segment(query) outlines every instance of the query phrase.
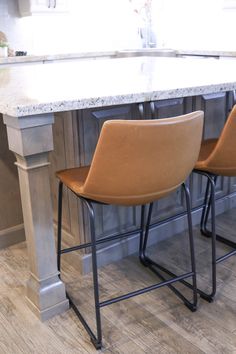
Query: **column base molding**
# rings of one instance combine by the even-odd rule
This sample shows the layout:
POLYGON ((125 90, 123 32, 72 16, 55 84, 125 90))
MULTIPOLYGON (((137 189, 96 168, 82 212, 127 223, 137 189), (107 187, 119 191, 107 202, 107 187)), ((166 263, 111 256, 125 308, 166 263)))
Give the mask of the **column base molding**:
POLYGON ((57 314, 61 313, 69 308, 69 301, 65 297, 65 288, 64 284, 58 277, 58 273, 48 278, 43 280, 39 280, 35 279, 34 274, 31 274, 29 279, 27 283, 27 292, 26 299, 34 313, 43 321, 48 319, 52 317, 57 314))
POLYGON ((69 302, 67 299, 53 306, 52 306, 40 311, 30 300, 27 296, 26 299, 28 305, 31 310, 42 322, 47 320, 51 318, 68 310, 69 308, 69 302))

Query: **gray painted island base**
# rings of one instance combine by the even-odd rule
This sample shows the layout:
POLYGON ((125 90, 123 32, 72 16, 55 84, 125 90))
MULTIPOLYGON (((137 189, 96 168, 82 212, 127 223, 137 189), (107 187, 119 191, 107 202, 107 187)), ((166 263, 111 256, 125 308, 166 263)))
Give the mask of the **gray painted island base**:
POLYGON ((30 306, 37 316, 44 320, 49 318, 68 309, 68 301, 65 297, 65 288, 63 282, 58 278, 58 274, 55 251, 52 210, 48 168, 49 164, 48 157, 48 152, 53 149, 52 128, 52 124, 54 121, 52 113, 41 116, 27 117, 19 119, 12 117, 4 116, 4 122, 7 126, 7 130, 9 147, 15 154, 19 177, 25 232, 27 242, 29 259, 30 277, 27 284, 27 299, 30 306))

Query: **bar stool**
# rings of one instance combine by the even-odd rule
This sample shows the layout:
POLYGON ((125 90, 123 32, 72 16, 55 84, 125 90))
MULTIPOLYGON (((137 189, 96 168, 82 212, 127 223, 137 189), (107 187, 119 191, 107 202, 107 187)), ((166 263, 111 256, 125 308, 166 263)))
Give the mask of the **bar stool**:
POLYGON ((230 113, 220 136, 218 139, 210 139, 206 140, 202 143, 198 160, 195 166, 194 172, 207 177, 207 182, 200 226, 201 233, 205 236, 211 238, 212 254, 212 277, 211 292, 207 294, 205 291, 198 290, 202 298, 212 302, 216 293, 216 265, 236 253, 236 243, 216 234, 215 201, 215 191, 216 181, 218 176, 236 176, 236 104, 230 113), (223 256, 216 258, 216 240, 217 240, 233 248, 233 250, 223 256), (209 217, 210 211, 211 209, 211 230, 207 230, 207 224, 209 217))
POLYGON ((99 349, 102 345, 102 338, 100 308, 108 305, 167 285, 184 303, 190 310, 195 311, 197 304, 197 296, 195 263, 189 191, 184 182, 194 166, 199 153, 203 126, 203 112, 199 111, 185 115, 166 119, 152 120, 114 120, 106 121, 103 125, 93 158, 90 166, 68 169, 57 172, 59 180, 58 215, 58 267, 60 271, 61 259, 61 254, 91 246, 93 281, 96 321, 96 336, 68 294, 70 304, 88 333, 95 348, 99 349), (152 211, 153 202, 168 195, 182 185, 185 192, 188 220, 191 263, 191 271, 174 277, 168 280, 155 269, 154 273, 160 276, 161 282, 105 301, 99 302, 99 289, 96 252, 96 246, 102 243, 129 236, 134 233, 129 232, 118 235, 96 239, 95 232, 93 203, 112 204, 126 206, 141 206, 141 226, 135 232, 140 235, 139 257, 142 264, 151 268, 145 254, 152 211), (90 222, 91 242, 65 249, 61 249, 62 192, 63 185, 67 186, 87 207, 90 222), (193 299, 191 302, 171 284, 187 278, 192 278, 192 289, 193 299), (148 204, 148 213, 145 212, 148 204))

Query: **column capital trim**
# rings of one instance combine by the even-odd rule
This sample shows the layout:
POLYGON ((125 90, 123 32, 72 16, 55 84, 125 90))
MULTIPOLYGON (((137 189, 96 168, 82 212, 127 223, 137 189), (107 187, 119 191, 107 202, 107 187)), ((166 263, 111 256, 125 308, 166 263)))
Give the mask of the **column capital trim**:
POLYGON ((46 113, 48 114, 32 115, 24 117, 14 117, 7 115, 3 115, 3 119, 5 124, 9 127, 20 130, 34 127, 46 125, 50 125, 54 123, 54 114, 52 113, 46 113))

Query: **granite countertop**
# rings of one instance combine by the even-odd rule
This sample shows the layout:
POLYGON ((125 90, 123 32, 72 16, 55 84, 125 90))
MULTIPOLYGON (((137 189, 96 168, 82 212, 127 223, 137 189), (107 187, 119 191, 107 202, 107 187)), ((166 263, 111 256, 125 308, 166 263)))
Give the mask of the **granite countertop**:
POLYGON ((90 60, 75 60, 71 62, 60 62, 47 65, 42 64, 0 67, 0 113, 16 117, 87 108, 148 101, 205 94, 236 89, 236 61, 233 59, 226 62, 214 59, 182 58, 154 57, 137 57, 129 58, 90 60))

